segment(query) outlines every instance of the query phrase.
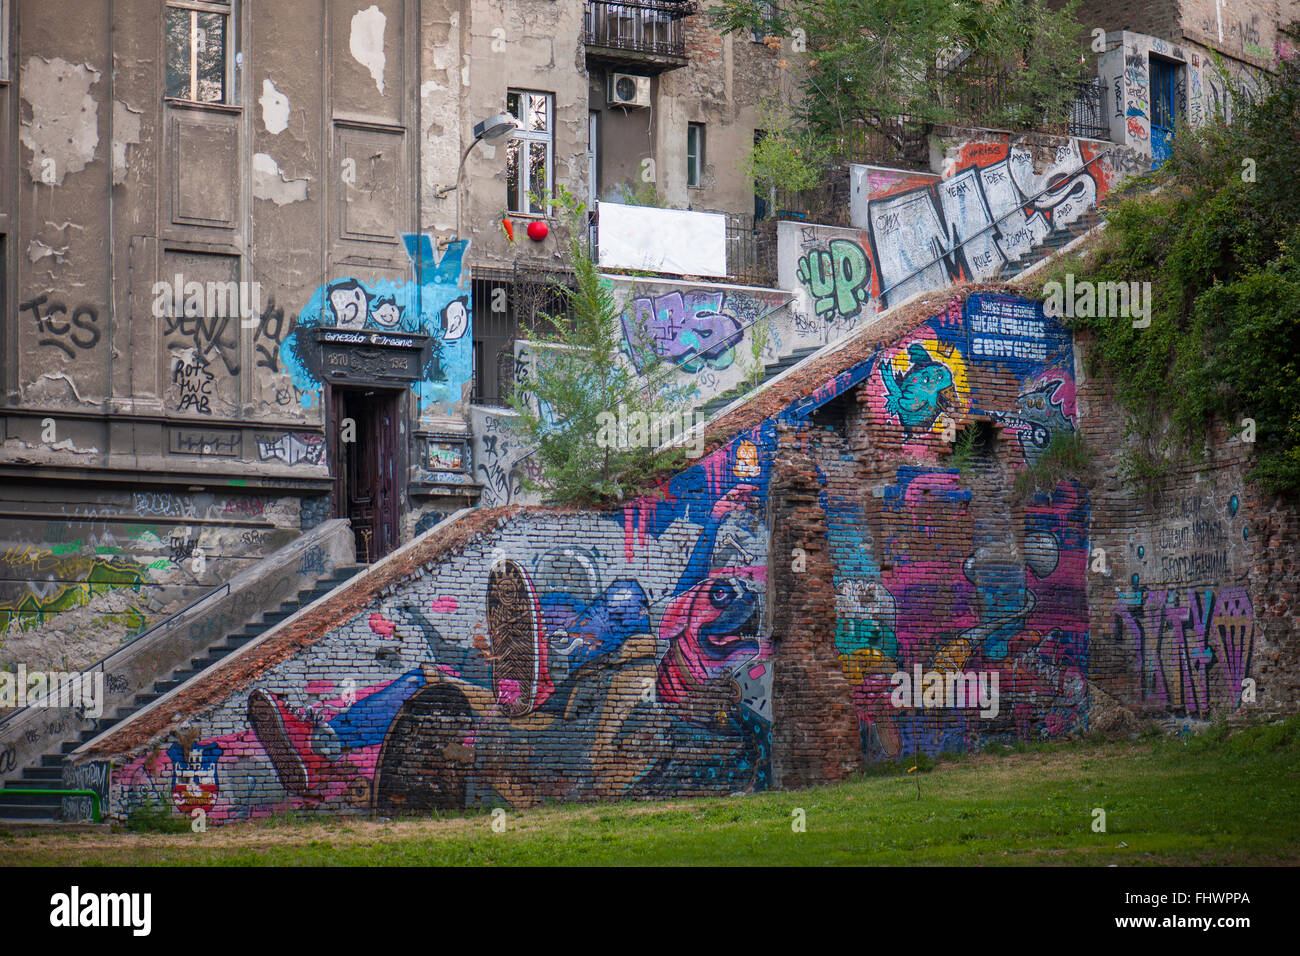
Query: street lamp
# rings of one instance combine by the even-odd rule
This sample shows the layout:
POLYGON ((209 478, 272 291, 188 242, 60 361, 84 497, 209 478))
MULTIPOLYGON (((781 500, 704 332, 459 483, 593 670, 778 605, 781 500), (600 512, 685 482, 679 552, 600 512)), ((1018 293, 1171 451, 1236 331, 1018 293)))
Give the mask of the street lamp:
POLYGON ((442 199, 452 192, 456 192, 455 233, 452 240, 459 239, 460 219, 459 188, 465 162, 471 150, 481 141, 494 142, 514 132, 518 128, 515 119, 508 113, 503 112, 494 115, 476 124, 473 129, 473 138, 463 153, 458 166, 455 185, 442 187, 435 191, 435 198, 442 199))

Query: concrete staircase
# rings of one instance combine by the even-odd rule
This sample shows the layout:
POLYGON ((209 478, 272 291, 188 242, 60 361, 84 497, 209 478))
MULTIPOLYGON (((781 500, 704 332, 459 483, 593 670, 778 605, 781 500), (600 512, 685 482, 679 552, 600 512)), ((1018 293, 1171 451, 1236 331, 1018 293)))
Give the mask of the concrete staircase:
POLYGON ((704 420, 709 418, 738 399, 766 383, 771 379, 791 368, 820 351, 820 346, 796 350, 772 363, 765 364, 762 377, 756 382, 743 383, 711 399, 697 408, 697 412, 704 420))
POLYGON ((347 522, 330 522, 340 527, 308 534, 232 580, 226 594, 185 609, 157 625, 83 673, 105 672, 104 715, 98 719, 80 717, 78 712, 29 708, 0 723, 0 746, 9 740, 8 753, 18 753, 15 772, 0 781, 0 825, 82 822, 87 815, 85 790, 65 777, 66 755, 208 670, 302 608, 317 601, 352 579, 363 567, 355 563, 347 522), (41 749, 16 747, 25 737, 23 722, 35 725, 50 723, 47 716, 58 716, 54 723, 66 723, 71 728, 41 749), (332 572, 293 572, 305 548, 330 551, 332 572), (246 587, 260 575, 288 580, 269 592, 246 587), (125 694, 111 694, 107 689, 109 674, 131 685, 125 694), (228 613, 242 599, 253 612, 228 613), (196 620, 203 626, 198 639, 192 627, 196 620), (77 802, 81 812, 67 812, 77 802), (240 593, 241 577, 247 590, 240 593))
POLYGON ((1029 254, 1017 260, 1005 262, 997 277, 1002 281, 1010 280, 1058 252, 1066 246, 1087 234, 1103 222, 1104 216, 1096 207, 1090 209, 1076 220, 1071 229, 1052 233, 1039 245, 1034 247, 1029 254))

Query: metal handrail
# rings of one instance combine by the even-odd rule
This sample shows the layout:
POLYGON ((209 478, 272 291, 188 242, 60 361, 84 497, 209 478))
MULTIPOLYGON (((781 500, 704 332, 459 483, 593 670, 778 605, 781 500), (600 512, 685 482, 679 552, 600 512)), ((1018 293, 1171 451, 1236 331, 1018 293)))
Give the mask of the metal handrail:
POLYGON ((90 796, 92 800, 92 814, 93 822, 98 823, 102 822, 102 817, 99 796, 95 791, 86 789, 68 789, 6 788, 0 787, 0 796, 7 794, 33 794, 71 796, 90 796))
MULTIPOLYGON (((954 250, 959 249, 971 241, 991 230, 1034 201, 1052 190, 1055 186, 1048 186, 1016 206, 1013 210, 994 220, 990 224, 967 237, 955 246, 896 282, 887 289, 881 291, 880 298, 895 289, 948 258, 954 250)), ((669 364, 664 371, 664 383, 671 373, 680 368, 686 362, 702 354, 703 349, 698 349, 686 354, 676 362, 669 364)), ((1093 157, 1071 172, 1070 176, 1076 175, 1100 159, 1112 156, 1117 150, 1110 149, 1093 157)), ((773 309, 739 327, 738 332, 742 333, 747 329, 771 315, 777 309, 773 309)), ((516 464, 532 457, 536 452, 535 448, 516 460, 516 464)))
MULTIPOLYGON (((221 592, 230 593, 230 583, 226 582, 217 586, 167 617, 167 618, 115 648, 103 657, 77 672, 81 674, 91 673, 97 669, 103 672, 107 661, 131 647, 137 642, 159 630, 169 629, 175 625, 178 619, 199 605, 221 592)), ((31 708, 44 706, 41 701, 35 701, 0 718, 0 728, 31 708)))

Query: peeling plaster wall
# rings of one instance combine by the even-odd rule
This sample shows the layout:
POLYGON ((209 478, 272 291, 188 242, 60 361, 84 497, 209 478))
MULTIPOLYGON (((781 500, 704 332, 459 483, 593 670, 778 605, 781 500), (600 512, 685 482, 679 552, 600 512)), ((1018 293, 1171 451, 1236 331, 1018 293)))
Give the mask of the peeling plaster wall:
POLYGON ((100 79, 101 73, 82 64, 74 64, 57 57, 53 59, 31 56, 23 63, 20 79, 21 96, 31 115, 21 123, 20 141, 32 154, 27 168, 33 182, 54 186, 62 185, 66 176, 83 170, 94 158, 99 142, 98 113, 99 103, 89 92, 100 79))
POLYGON ((757 107, 766 98, 788 103, 798 98, 796 78, 790 68, 790 40, 768 44, 754 42, 747 33, 723 37, 710 23, 706 12, 687 18, 688 67, 665 74, 660 81, 660 114, 655 149, 664 197, 672 206, 752 215, 754 211, 753 186, 740 167, 753 145, 754 130, 765 126, 757 107), (706 140, 703 179, 700 187, 687 187, 687 123, 704 123, 706 140))
MULTIPOLYGON (((470 0, 460 5, 459 22, 449 18, 449 30, 460 29, 460 76, 450 61, 452 49, 436 53, 431 61, 426 53, 427 82, 434 82, 424 100, 456 103, 456 110, 443 112, 436 121, 447 124, 453 115, 459 128, 447 131, 450 140, 460 142, 454 158, 438 156, 438 185, 453 185, 460 153, 469 143, 473 124, 505 109, 508 88, 539 90, 555 94, 554 182, 568 187, 579 199, 586 196, 587 111, 584 48, 582 41, 583 5, 532 0, 522 3, 499 0, 470 0)), ((472 262, 487 265, 520 262, 559 267, 564 261, 563 229, 552 229, 549 238, 537 244, 516 230, 517 241, 512 248, 498 221, 507 205, 506 150, 505 141, 478 144, 466 158, 460 195, 462 232, 476 236, 472 262)), ((434 217, 454 230, 454 193, 445 200, 425 200, 434 217)), ((433 109, 426 114, 433 121, 433 109)))

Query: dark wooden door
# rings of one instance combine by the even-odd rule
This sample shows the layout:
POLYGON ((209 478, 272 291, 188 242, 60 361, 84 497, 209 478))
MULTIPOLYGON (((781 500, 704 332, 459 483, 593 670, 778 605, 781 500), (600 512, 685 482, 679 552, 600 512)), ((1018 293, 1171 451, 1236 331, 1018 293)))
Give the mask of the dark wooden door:
POLYGON ((385 390, 332 387, 330 401, 332 467, 335 478, 334 515, 349 519, 355 536, 357 561, 372 563, 393 550, 399 544, 399 472, 398 415, 400 411, 400 393, 385 390))

